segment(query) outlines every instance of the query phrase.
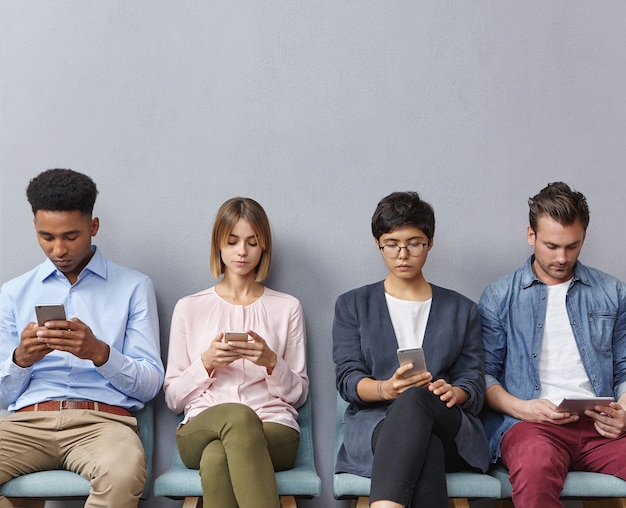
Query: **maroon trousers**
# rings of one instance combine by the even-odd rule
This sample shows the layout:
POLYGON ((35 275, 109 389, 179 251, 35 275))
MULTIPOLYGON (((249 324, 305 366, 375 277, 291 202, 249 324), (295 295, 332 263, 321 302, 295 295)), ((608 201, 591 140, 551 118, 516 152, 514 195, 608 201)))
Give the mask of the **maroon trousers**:
POLYGON ((512 487, 512 502, 518 508, 559 508, 563 506, 559 498, 568 470, 597 472, 610 474, 626 480, 626 434, 617 439, 607 439, 597 433, 590 418, 582 418, 579 422, 561 426, 552 424, 542 423, 520 422, 506 432, 501 443, 502 462, 509 470, 512 487))

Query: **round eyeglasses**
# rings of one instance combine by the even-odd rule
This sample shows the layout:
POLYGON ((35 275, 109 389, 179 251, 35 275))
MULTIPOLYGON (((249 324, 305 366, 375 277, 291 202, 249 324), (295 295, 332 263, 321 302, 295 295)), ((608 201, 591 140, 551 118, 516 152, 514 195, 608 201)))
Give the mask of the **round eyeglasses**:
POLYGON ((378 245, 380 249, 386 257, 391 258, 396 258, 399 256, 402 249, 406 249, 409 256, 413 257, 417 257, 423 254, 424 250, 428 243, 411 243, 405 246, 402 246, 395 244, 378 245))

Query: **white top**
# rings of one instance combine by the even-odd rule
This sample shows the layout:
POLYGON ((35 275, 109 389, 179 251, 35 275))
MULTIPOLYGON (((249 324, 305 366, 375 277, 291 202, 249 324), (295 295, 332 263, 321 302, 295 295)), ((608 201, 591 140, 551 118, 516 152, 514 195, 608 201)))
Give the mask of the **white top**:
POLYGON ((431 306, 432 298, 425 301, 413 301, 401 300, 385 293, 386 301, 399 348, 417 347, 421 347, 423 342, 426 327, 431 306))
POLYGON ((595 396, 584 368, 580 354, 570 325, 566 307, 566 299, 571 280, 557 285, 547 286, 548 290, 546 317, 538 367, 541 384, 541 397, 546 398, 557 404, 566 396, 595 396))

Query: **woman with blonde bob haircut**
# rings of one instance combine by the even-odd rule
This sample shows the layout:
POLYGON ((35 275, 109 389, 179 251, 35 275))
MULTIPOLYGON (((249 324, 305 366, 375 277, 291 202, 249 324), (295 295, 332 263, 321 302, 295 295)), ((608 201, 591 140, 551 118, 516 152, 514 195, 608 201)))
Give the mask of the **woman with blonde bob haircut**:
POLYGON ((236 197, 226 201, 219 209, 213 226, 210 264, 213 275, 223 280, 202 292, 182 298, 175 307, 172 319, 168 360, 164 386, 166 403, 171 410, 185 415, 176 433, 178 449, 185 466, 199 470, 204 498, 220 508, 280 508, 274 472, 291 468, 295 461, 300 440, 296 409, 306 400, 308 389, 305 327, 301 303, 294 297, 263 286, 260 282, 267 277, 271 262, 271 232, 268 219, 261 205, 249 198, 236 197))
POLYGON ((272 251, 272 242, 270 224, 264 209, 254 199, 239 197, 228 199, 218 210, 213 228, 210 263, 212 275, 218 279, 224 272, 225 265, 221 257, 221 246, 226 244, 229 236, 237 222, 242 218, 250 224, 255 233, 256 239, 263 251, 260 261, 255 271, 257 282, 262 282, 268 275, 271 263, 272 251))

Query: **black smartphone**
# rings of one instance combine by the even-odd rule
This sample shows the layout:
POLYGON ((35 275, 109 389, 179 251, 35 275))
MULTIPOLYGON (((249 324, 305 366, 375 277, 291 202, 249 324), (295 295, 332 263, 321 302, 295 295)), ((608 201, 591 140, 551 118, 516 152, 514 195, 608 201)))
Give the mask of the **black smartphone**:
POLYGON ((64 306, 63 304, 39 304, 35 306, 35 310, 37 318, 38 325, 43 327, 46 322, 56 320, 66 320, 66 316, 64 306))

